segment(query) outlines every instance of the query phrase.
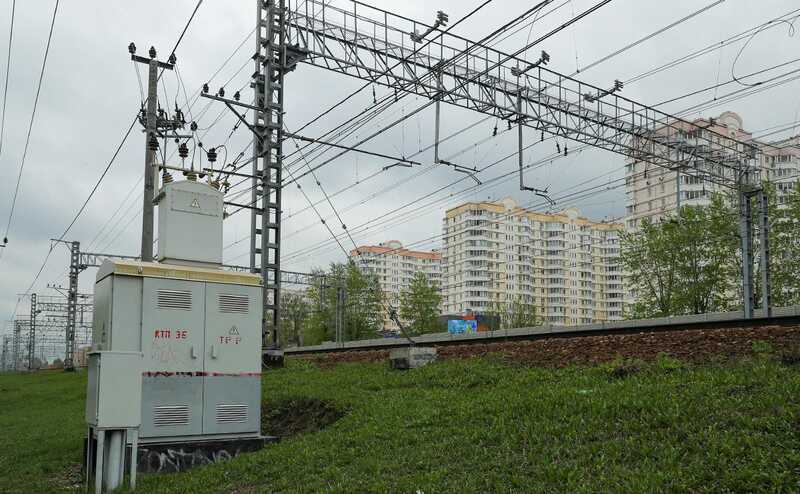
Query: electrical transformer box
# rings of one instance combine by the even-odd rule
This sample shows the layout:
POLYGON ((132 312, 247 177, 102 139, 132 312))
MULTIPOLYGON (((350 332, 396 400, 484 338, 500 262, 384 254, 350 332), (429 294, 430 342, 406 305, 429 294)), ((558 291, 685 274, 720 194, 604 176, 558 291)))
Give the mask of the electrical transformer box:
POLYGON ((229 438, 260 435, 260 428, 261 278, 257 275, 190 266, 124 261, 107 261, 99 268, 95 288, 95 315, 93 325, 94 350, 133 351, 143 353, 140 439, 144 443, 229 438))
POLYGON ((140 440, 144 443, 161 443, 256 437, 260 435, 262 290, 260 275, 222 270, 222 192, 207 184, 187 180, 164 184, 158 195, 158 262, 106 261, 97 272, 94 295, 93 351, 142 352, 144 356, 140 373, 142 387, 140 440))
POLYGON ((206 184, 190 180, 172 182, 164 185, 157 198, 158 208, 158 230, 159 234, 157 258, 160 262, 171 264, 189 264, 205 266, 219 266, 222 262, 223 195, 220 191, 206 184))

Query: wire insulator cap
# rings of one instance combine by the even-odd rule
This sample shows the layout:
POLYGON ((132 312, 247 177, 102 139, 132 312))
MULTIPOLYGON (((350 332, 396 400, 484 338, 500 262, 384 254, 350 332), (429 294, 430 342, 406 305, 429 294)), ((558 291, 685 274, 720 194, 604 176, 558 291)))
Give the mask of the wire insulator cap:
POLYGON ((179 145, 178 149, 178 153, 180 157, 184 159, 188 157, 188 151, 189 153, 188 147, 185 142, 184 142, 179 145))
POLYGON ((158 141, 155 136, 151 134, 149 139, 148 142, 148 148, 152 151, 154 151, 158 149, 159 145, 158 141))
POLYGON ((155 59, 157 55, 155 48, 152 45, 149 50, 149 55, 151 59, 155 59))
POLYGON ((209 86, 208 83, 204 83, 202 87, 202 92, 205 94, 207 94, 209 90, 209 86))
POLYGON ((212 147, 208 150, 207 154, 207 158, 210 163, 214 163, 215 162, 217 158, 217 154, 216 149, 212 147))
POLYGON ((224 97, 225 96, 225 92, 224 87, 221 87, 218 92, 218 96, 220 97, 224 97))
POLYGON ((134 55, 136 52, 136 46, 132 41, 128 46, 128 50, 131 55, 134 55))

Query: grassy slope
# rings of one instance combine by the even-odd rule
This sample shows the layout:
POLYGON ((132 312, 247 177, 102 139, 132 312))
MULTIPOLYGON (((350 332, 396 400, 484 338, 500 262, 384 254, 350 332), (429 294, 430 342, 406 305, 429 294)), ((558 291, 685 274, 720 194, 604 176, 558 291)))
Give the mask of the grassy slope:
MULTIPOLYGON (((610 378, 609 368, 547 370, 514 367, 487 359, 439 363, 413 372, 391 372, 379 364, 344 364, 328 371, 297 362, 265 376, 265 399, 277 401, 305 395, 333 400, 350 412, 327 430, 291 439, 258 453, 184 474, 142 477, 137 492, 417 492, 501 492, 800 491, 800 369, 765 360, 674 369, 669 365, 648 364, 642 371, 620 379, 610 378)), ((81 454, 83 377, 64 375, 0 377, 0 492, 42 492, 55 489, 49 480, 81 454)))

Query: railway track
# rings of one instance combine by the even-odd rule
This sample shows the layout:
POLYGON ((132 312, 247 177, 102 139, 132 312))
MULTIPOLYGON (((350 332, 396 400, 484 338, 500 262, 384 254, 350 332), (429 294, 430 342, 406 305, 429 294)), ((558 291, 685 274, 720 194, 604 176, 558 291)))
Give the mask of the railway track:
MULTIPOLYGON (((679 333, 698 333, 677 340, 698 342, 696 335, 701 337, 711 334, 716 338, 732 337, 736 339, 752 340, 762 333, 769 340, 768 333, 776 328, 792 329, 781 334, 800 334, 800 306, 773 309, 772 317, 765 317, 757 311, 754 319, 744 319, 742 312, 733 312, 592 324, 572 327, 542 326, 484 332, 474 334, 456 335, 445 333, 428 334, 414 337, 415 344, 420 346, 451 347, 500 345, 513 342, 559 340, 571 340, 570 346, 580 345, 579 340, 587 338, 605 342, 609 341, 621 343, 632 339, 596 339, 606 337, 638 336, 643 337, 652 336, 651 343, 658 345, 657 334, 672 335, 679 333)), ((327 342, 320 345, 290 348, 285 350, 286 356, 300 356, 360 352, 376 352, 409 346, 408 340, 397 338, 384 338, 340 343, 327 342)), ((665 345, 665 350, 671 345, 665 345)))

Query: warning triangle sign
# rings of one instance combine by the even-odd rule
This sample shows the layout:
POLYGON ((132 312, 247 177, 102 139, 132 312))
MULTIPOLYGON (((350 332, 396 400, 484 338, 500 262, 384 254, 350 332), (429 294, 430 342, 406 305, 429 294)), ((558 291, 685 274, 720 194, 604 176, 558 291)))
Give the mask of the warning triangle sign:
POLYGON ((229 331, 229 335, 234 335, 238 336, 239 334, 239 332, 237 326, 233 325, 229 331))
POLYGON ((199 202, 197 198, 194 198, 191 203, 191 207, 194 208, 200 208, 200 206, 199 202))

